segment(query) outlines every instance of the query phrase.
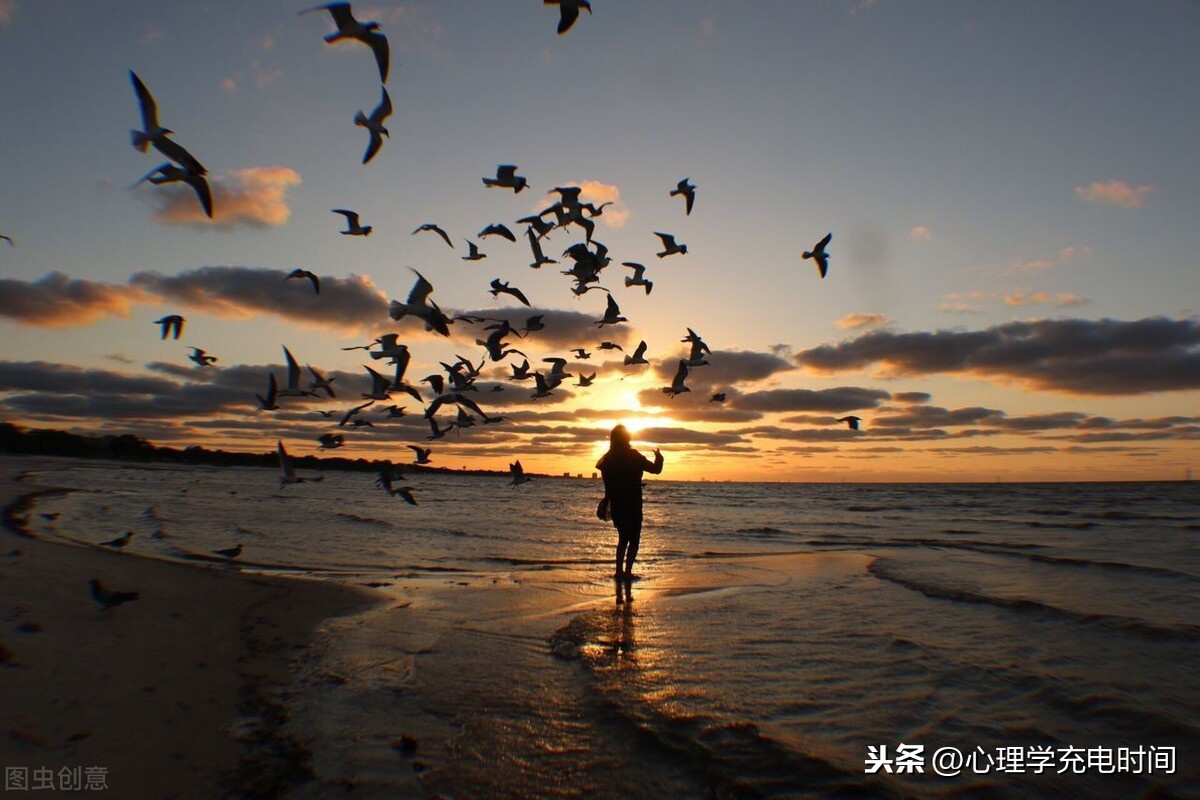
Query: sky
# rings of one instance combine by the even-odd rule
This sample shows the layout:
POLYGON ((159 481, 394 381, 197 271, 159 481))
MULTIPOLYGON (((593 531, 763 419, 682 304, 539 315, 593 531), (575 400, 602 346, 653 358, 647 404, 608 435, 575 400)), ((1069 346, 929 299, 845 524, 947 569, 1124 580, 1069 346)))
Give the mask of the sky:
MULTIPOLYGON (((629 425, 640 450, 663 449, 666 479, 860 481, 1176 480, 1200 465, 1200 161, 1197 157, 1200 6, 1193 2, 1026 2, 599 0, 562 36, 556 8, 533 0, 355 3, 355 17, 378 21, 391 47, 389 135, 371 163, 361 164, 369 134, 353 120, 381 102, 381 80, 370 49, 357 42, 325 44, 332 16, 301 2, 0 1, 0 231, 16 243, 0 242, 0 421, 93 434, 132 433, 159 444, 267 452, 281 439, 292 454, 316 454, 321 433, 342 433, 341 456, 411 461, 410 445, 431 446, 434 466, 504 469, 518 458, 529 473, 590 475, 615 423, 629 425), (462 358, 481 364, 486 323, 454 322, 449 338, 388 315, 389 300, 406 300, 417 270, 435 287, 430 298, 449 313, 524 322, 543 313, 546 329, 506 340, 546 374, 545 358, 566 358, 568 377, 546 398, 510 376, 521 355, 484 363, 471 399, 498 423, 464 427, 432 442, 423 405, 402 392, 359 413, 372 427, 336 424, 370 387, 365 364, 391 374, 386 361, 352 348, 393 332, 412 355, 406 376, 431 401, 425 377, 462 358), (554 263, 535 269, 520 219, 553 205, 563 185, 603 208, 592 237, 610 251, 598 290, 575 296, 564 250, 586 238, 578 225, 553 230, 540 243, 554 263), (154 94, 163 126, 207 168, 216 210, 210 221, 186 184, 133 184, 167 159, 131 147, 129 130, 142 126, 129 70, 154 94), (283 347, 333 380, 337 398, 281 398, 279 411, 257 411, 271 374, 286 382, 283 347), (693 329, 712 351, 686 377, 687 394, 667 395, 693 329), (501 164, 515 164, 530 186, 521 192, 483 186, 501 164), (827 276, 800 254, 831 232, 827 276), (156 320, 171 313, 187 318, 180 340, 160 338, 156 320), (371 236, 347 236, 336 208, 357 210, 371 236), (654 290, 625 285, 626 261, 644 264, 654 290), (627 366, 608 340, 630 352, 644 340, 648 365, 627 366), (692 213, 670 191, 686 177, 698 188, 692 213), (523 291, 531 307, 488 290, 496 277, 523 291), (661 258, 657 232, 672 233, 689 251, 661 258), (300 267, 321 276, 322 292, 284 275, 300 267), (514 230, 517 242, 477 234, 494 222, 514 230), (627 322, 599 326, 610 295, 627 322), (206 368, 188 361, 193 346, 219 359, 206 368), (414 229, 436 222, 455 246, 414 229), (465 262, 468 239, 488 257, 465 262), (379 413, 393 403, 406 409, 402 418, 379 413), (858 431, 837 418, 861 417, 858 431)), ((453 402, 434 413, 442 425, 456 418, 453 402)))

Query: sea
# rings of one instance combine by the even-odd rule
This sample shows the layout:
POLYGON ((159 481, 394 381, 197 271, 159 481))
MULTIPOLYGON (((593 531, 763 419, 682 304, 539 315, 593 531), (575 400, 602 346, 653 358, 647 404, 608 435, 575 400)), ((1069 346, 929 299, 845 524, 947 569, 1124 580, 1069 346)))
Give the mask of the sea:
POLYGON ((296 796, 319 798, 352 786, 354 797, 661 798, 846 797, 1147 798, 1200 797, 1200 483, 801 484, 647 481, 642 547, 631 584, 612 580, 615 530, 594 515, 603 487, 595 480, 541 476, 516 487, 503 475, 410 474, 395 483, 412 488, 414 507, 376 487, 373 473, 299 471, 313 481, 281 487, 273 470, 67 460, 35 469, 30 482, 67 491, 39 498, 30 519, 36 535, 91 546, 133 531, 126 553, 214 568, 361 585, 381 599, 370 611, 324 623, 294 685, 282 693, 290 724, 311 750, 316 780, 296 796), (244 549, 232 564, 213 552, 238 544, 244 549))

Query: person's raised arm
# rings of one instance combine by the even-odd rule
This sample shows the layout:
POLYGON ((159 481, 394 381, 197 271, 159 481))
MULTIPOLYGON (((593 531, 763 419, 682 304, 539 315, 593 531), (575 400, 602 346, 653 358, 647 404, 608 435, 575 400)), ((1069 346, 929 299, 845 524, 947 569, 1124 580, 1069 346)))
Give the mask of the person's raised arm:
POLYGON ((660 474, 662 471, 664 463, 664 459, 660 449, 655 448, 654 453, 654 463, 645 470, 654 474, 660 474))

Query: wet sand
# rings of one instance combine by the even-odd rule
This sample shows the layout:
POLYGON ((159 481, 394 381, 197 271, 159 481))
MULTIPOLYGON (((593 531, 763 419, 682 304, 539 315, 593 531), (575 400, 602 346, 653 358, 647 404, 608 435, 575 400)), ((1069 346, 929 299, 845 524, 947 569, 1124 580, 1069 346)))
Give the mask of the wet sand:
POLYGON ((148 798, 241 796, 273 798, 310 779, 312 759, 302 735, 285 733, 287 714, 281 701, 322 621, 363 610, 378 602, 371 595, 351 587, 297 579, 271 579, 245 575, 225 566, 193 567, 140 558, 102 547, 77 547, 34 539, 22 532, 33 496, 54 489, 22 480, 24 470, 60 460, 0 458, 0 501, 5 529, 0 536, 0 718, 0 761, 7 767, 28 767, 31 789, 35 788, 34 771, 45 768, 54 772, 53 785, 60 788, 61 770, 97 768, 112 796, 148 798), (109 589, 140 592, 140 599, 104 612, 90 595, 88 580, 97 577, 109 589))

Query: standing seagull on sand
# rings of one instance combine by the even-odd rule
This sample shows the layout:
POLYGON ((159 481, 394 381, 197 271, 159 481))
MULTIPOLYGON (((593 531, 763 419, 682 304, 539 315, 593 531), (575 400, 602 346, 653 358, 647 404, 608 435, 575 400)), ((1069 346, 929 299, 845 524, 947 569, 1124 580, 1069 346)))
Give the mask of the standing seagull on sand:
POLYGON ((94 600, 101 606, 102 610, 110 612, 112 608, 126 602, 138 600, 141 595, 136 591, 119 591, 106 589, 98 579, 92 578, 89 582, 91 594, 94 600))
POLYGON ((373 51, 378 68, 381 82, 386 84, 389 68, 389 46, 386 36, 379 32, 380 24, 376 21, 361 23, 353 15, 350 2, 334 2, 299 11, 300 15, 320 10, 328 10, 337 28, 337 32, 324 36, 325 41, 330 44, 347 39, 355 39, 370 47, 373 51))
POLYGON ((173 131, 163 127, 158 123, 156 102, 145 85, 131 69, 129 75, 139 103, 143 126, 142 130, 131 130, 131 139, 133 146, 140 152, 146 152, 149 145, 153 145, 159 152, 182 167, 199 175, 207 174, 205 167, 181 145, 169 138, 173 131))
POLYGON ((240 542, 236 547, 212 551, 217 555, 221 556, 230 561, 237 558, 241 553, 243 549, 243 545, 240 542))
POLYGON ((826 252, 826 248, 831 241, 832 233, 829 233, 814 246, 812 251, 804 251, 802 254, 802 259, 812 259, 816 262, 820 275, 822 279, 826 276, 829 256, 826 252))
POLYGON ((381 101, 371 113, 369 117, 359 110, 354 119, 356 125, 366 128, 370 135, 368 146, 363 156, 362 163, 366 164, 374 157, 381 147, 385 136, 390 137, 388 130, 382 123, 394 112, 387 89, 383 87, 381 101))
POLYGON ((679 195, 684 197, 686 202, 686 209, 685 214, 689 216, 694 203, 696 186, 690 183, 690 179, 686 178, 678 182, 676 189, 670 191, 668 196, 674 196, 679 195))
POLYGON ((332 209, 330 213, 341 214, 346 218, 347 230, 341 231, 341 235, 369 236, 373 229, 373 226, 361 226, 358 212, 345 209, 332 209))
POLYGON ((557 27, 558 34, 562 35, 569 31, 579 16, 581 8, 587 10, 590 14, 592 10, 589 0, 544 0, 544 5, 558 5, 560 10, 560 21, 557 27))
POLYGON ((213 202, 211 188, 204 175, 187 168, 176 166, 168 163, 164 163, 140 178, 134 185, 135 187, 147 181, 155 185, 180 182, 187 183, 195 191, 208 218, 213 219, 213 202))
POLYGON ((161 339, 165 340, 169 334, 173 334, 173 339, 178 340, 182 332, 184 322, 186 322, 185 318, 179 315, 167 315, 153 322, 161 326, 161 339))

